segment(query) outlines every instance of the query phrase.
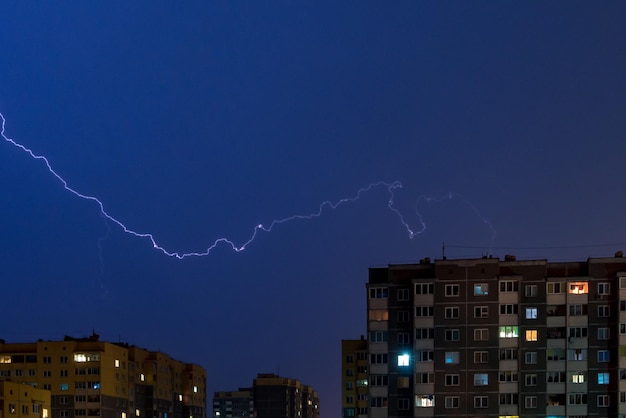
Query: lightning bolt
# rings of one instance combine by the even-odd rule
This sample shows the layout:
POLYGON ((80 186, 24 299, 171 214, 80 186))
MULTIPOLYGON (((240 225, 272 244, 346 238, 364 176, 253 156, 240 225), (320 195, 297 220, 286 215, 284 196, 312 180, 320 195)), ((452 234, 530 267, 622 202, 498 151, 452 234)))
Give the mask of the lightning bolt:
MULTIPOLYGON (((268 225, 258 224, 254 227, 250 236, 243 244, 237 244, 233 241, 225 237, 217 239, 203 251, 183 253, 169 250, 159 244, 153 234, 136 231, 128 227, 121 221, 107 212, 102 202, 97 197, 85 194, 71 187, 63 177, 54 170, 50 162, 45 156, 37 154, 30 149, 5 135, 5 116, 0 112, 1 125, 0 134, 4 140, 26 153, 33 159, 42 161, 52 175, 63 185, 64 189, 81 199, 93 202, 98 206, 102 217, 118 226, 124 232, 135 237, 149 240, 153 248, 170 257, 174 257, 181 260, 188 257, 202 257, 207 256, 220 245, 224 245, 236 252, 240 252, 253 242, 260 232, 270 233, 273 228, 284 223, 300 220, 309 220, 320 217, 325 209, 335 210, 340 206, 359 200, 363 194, 377 188, 386 188, 389 198, 387 205, 390 211, 396 215, 411 239, 425 230, 425 225, 421 219, 422 227, 417 233, 413 231, 400 212, 394 205, 394 191, 403 187, 399 181, 389 182, 382 181, 373 183, 360 189, 351 197, 332 202, 328 200, 321 203, 316 211, 305 215, 295 215, 271 221, 268 225)), ((102 243, 99 239, 99 248, 102 243)))

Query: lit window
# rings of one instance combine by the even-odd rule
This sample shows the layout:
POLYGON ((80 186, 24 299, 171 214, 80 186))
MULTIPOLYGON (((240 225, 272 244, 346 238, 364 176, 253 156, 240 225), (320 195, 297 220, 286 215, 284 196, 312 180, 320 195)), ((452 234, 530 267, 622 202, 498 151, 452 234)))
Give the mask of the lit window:
POLYGON ((569 293, 572 294, 587 294, 588 292, 588 283, 586 282, 573 282, 569 283, 569 293))
POLYGON ((383 309, 373 309, 369 310, 369 320, 372 321, 387 321, 388 319, 388 311, 383 309))
POLYGON ((142 373, 140 373, 140 381, 143 381, 141 382, 145 381, 145 375, 142 373))
POLYGON ((49 418, 49 410, 47 408, 43 408, 42 413, 42 418, 49 418))
POLYGON ((69 384, 67 383, 64 383, 60 384, 60 390, 63 391, 68 391, 69 387, 69 384))
POLYGON ((474 285, 474 295, 477 296, 488 295, 488 284, 478 284, 474 285))
POLYGON ((537 308, 526 308, 526 319, 537 319, 537 308))
POLYGON ((193 392, 196 393, 198 392, 198 387, 197 386, 193 386, 193 392))
POLYGON ((518 338, 518 327, 516 326, 500 326, 499 329, 499 337, 502 338, 518 338))
POLYGON ((182 402, 183 400, 183 396, 184 395, 180 394, 178 396, 179 401, 182 402))
POLYGON ((448 364, 458 364, 459 362, 459 352, 445 352, 445 363, 448 364))
POLYGON ((474 385, 477 386, 484 386, 488 385, 488 374, 474 374, 474 385))
POLYGON ((397 360, 399 368, 400 367, 405 367, 409 366, 409 355, 407 354, 401 354, 400 356, 399 354, 397 360))
POLYGON ((571 377, 571 379, 572 383, 577 384, 581 384, 585 382, 585 374, 583 373, 574 373, 571 377))
POLYGON ((536 330, 526 330, 526 341, 532 342, 537 341, 538 335, 538 331, 536 330))
POLYGON ((434 407, 435 405, 435 396, 433 395, 416 395, 415 398, 415 406, 418 407, 434 407))
POLYGON ((126 412, 122 411, 121 414, 121 418, 127 418, 127 416, 126 412))
POLYGON ((74 361, 77 362, 85 362, 87 361, 87 357, 86 354, 78 353, 76 354, 74 354, 74 361))
POLYGON ((114 363, 115 367, 115 368, 119 368, 120 367, 120 363, 119 359, 115 359, 114 363))
POLYGON ((135 410, 135 415, 138 416, 140 416, 140 410, 138 409, 135 410))
POLYGON ((609 384, 609 373, 605 372, 602 372, 597 375, 598 384, 602 385, 606 385, 609 384))

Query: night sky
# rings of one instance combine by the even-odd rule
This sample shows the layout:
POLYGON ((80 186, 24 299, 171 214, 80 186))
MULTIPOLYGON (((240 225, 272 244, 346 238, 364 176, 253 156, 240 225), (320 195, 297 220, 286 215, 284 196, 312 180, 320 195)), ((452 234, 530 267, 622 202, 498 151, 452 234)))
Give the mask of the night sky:
POLYGON ((74 190, 101 199, 107 212, 137 232, 152 233, 160 245, 177 252, 203 251, 223 236, 240 245, 250 238, 256 224, 318 212, 321 203, 356 197, 358 190, 376 182, 402 182, 403 188, 394 189, 393 206, 417 234, 412 240, 389 203, 388 189, 379 185, 333 210, 326 206, 318 219, 288 221, 262 233, 241 253, 221 244, 207 256, 178 260, 155 250, 148 239, 133 237, 102 217, 98 205, 68 193, 44 165, 6 141, 0 141, 0 248, 2 292, 0 338, 15 342, 89 335, 94 328, 104 340, 125 341, 207 368, 209 414, 213 391, 249 386, 257 372, 272 372, 298 379, 320 391, 322 418, 340 417, 340 340, 365 334, 365 287, 369 267, 441 257, 444 241, 447 258, 517 255, 518 259, 581 260, 626 250, 626 23, 626 2, 420 2, 299 2, 29 1, 5 0, 0 5, 0 111, 6 119, 5 134, 46 158, 74 190))

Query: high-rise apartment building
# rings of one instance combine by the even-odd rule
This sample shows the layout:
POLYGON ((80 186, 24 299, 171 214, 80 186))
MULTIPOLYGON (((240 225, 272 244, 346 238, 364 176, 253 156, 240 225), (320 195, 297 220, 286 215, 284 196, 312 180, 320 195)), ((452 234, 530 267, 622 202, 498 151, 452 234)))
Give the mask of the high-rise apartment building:
MULTIPOLYGON (((368 372, 368 417, 580 417, 626 417, 626 258, 619 252, 612 258, 593 258, 583 262, 548 262, 544 260, 517 261, 515 257, 447 260, 423 260, 418 264, 396 265, 369 269, 367 288, 368 372)), ((344 408, 344 418, 355 412, 344 408)))
POLYGON ((75 338, 67 337, 62 341, 40 341, 29 343, 6 343, 0 339, 0 378, 9 381, 48 391, 51 397, 51 409, 50 418, 204 418, 206 411, 206 375, 204 369, 196 365, 179 362, 162 353, 149 351, 122 343, 101 342, 95 334, 87 338, 75 338))
POLYGON ((367 417, 368 403, 368 360, 367 341, 363 335, 360 340, 342 340, 342 405, 343 417, 354 417, 363 418, 367 417))
POLYGON ((213 416, 223 418, 233 418, 241 416, 260 418, 319 418, 319 398, 317 392, 310 386, 302 384, 299 380, 282 377, 274 374, 258 374, 254 381, 251 389, 241 389, 235 392, 216 392, 213 399, 213 416), (247 405, 247 409, 243 407, 235 407, 235 404, 242 406, 247 405))

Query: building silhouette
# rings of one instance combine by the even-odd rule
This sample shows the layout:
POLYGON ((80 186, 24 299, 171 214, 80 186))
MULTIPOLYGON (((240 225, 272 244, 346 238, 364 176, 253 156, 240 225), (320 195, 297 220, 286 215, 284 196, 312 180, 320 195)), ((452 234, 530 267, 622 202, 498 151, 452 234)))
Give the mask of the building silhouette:
POLYGON ((310 386, 302 384, 299 380, 282 377, 275 374, 258 374, 254 380, 252 388, 246 389, 241 387, 238 391, 228 392, 215 392, 213 400, 213 416, 223 418, 247 417, 264 418, 319 418, 319 398, 317 392, 310 386))
MULTIPOLYGON (((28 343, 6 343, 0 339, 0 379, 49 392, 51 401, 50 416, 46 417, 41 414, 38 418, 202 418, 206 415, 206 373, 200 366, 180 362, 163 353, 150 351, 123 343, 100 342, 96 333, 87 338, 66 337, 61 341, 40 341, 28 343)), ((13 418, 10 413, 3 418, 13 418)))
MULTIPOLYGON (((447 260, 423 260, 419 263, 370 268, 367 286, 367 392, 368 402, 367 411, 344 401, 343 417, 518 417, 626 417, 626 260, 619 251, 611 258, 593 258, 580 262, 549 262, 545 260, 518 261, 515 257, 447 260)), ((343 347, 343 393, 348 394, 346 384, 352 381, 358 362, 350 363, 355 349, 343 347)))

